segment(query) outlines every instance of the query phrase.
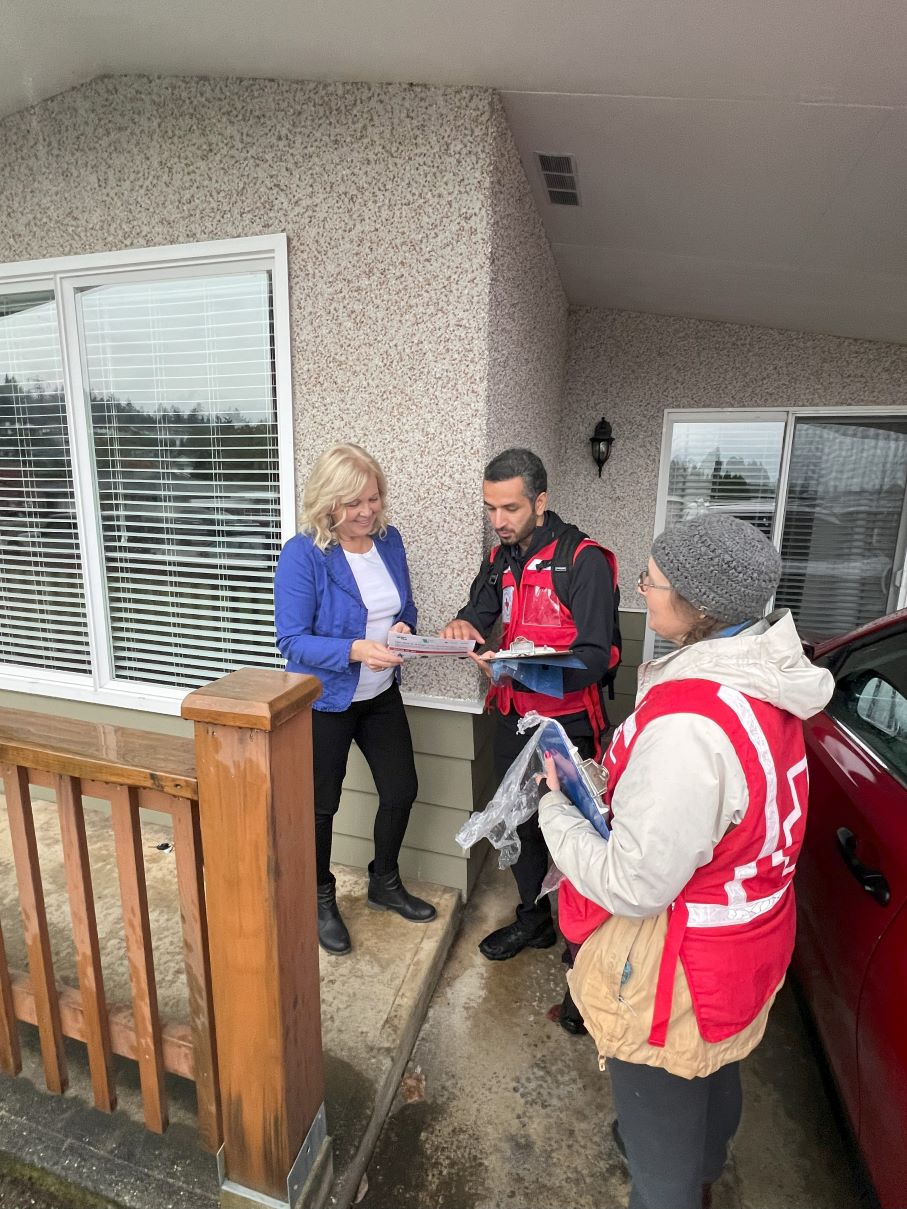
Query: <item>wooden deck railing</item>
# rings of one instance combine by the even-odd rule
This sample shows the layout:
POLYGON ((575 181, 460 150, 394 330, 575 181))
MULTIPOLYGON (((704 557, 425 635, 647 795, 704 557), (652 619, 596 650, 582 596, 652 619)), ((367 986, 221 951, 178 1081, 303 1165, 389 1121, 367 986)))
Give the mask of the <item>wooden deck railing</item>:
POLYGON ((245 1189, 289 1202, 287 1180, 323 1101, 318 955, 314 905, 314 863, 310 706, 321 690, 317 680, 285 673, 243 670, 187 696, 182 713, 195 722, 195 741, 17 711, 0 710, 0 772, 4 785, 27 956, 27 971, 9 969, 0 926, 0 1067, 13 1076, 22 1069, 17 1019, 37 1026, 46 1087, 61 1094, 68 1083, 63 1037, 75 1038, 86 1045, 95 1105, 108 1113, 117 1106, 111 1055, 119 1054, 137 1061, 146 1127, 160 1133, 168 1125, 165 1071, 195 1080, 201 1144, 222 1151, 233 1204, 245 1189), (143 808, 166 812, 171 820, 190 1021, 163 1023, 159 1014, 139 812, 143 808), (82 796, 109 800, 131 992, 131 1004, 109 1004, 105 992, 82 796), (78 986, 62 986, 55 975, 30 787, 53 789, 59 820, 78 986))

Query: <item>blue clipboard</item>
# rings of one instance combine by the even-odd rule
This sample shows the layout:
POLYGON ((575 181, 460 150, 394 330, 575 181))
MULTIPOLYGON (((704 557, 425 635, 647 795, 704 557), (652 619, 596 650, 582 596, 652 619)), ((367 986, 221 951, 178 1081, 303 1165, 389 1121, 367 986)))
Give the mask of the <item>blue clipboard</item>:
POLYGON ((546 750, 553 756, 562 791, 605 840, 609 838, 610 830, 604 816, 602 800, 599 794, 594 790, 581 766, 583 761, 577 750, 569 740, 562 726, 554 720, 545 719, 541 722, 537 750, 540 758, 546 750))

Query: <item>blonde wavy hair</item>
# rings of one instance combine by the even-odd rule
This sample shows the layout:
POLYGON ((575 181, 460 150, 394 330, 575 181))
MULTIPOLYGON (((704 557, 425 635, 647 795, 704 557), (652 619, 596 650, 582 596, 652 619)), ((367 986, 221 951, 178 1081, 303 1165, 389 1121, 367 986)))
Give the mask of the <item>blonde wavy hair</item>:
POLYGON ((388 522, 385 509, 387 486, 384 474, 378 462, 360 446, 350 443, 336 445, 323 452, 316 461, 305 484, 300 522, 302 530, 310 534, 319 549, 324 550, 337 541, 333 531, 342 517, 338 517, 345 505, 358 496, 371 475, 375 477, 381 499, 381 508, 377 516, 375 530, 382 538, 386 535, 388 522))

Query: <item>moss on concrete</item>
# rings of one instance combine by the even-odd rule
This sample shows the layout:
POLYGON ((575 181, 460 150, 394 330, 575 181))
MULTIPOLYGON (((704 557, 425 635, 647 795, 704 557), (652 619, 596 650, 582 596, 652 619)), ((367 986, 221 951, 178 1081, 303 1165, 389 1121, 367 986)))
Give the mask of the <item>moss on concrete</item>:
POLYGON ((116 1209, 116 1203, 98 1197, 52 1174, 24 1164, 4 1152, 0 1152, 0 1209, 116 1209))

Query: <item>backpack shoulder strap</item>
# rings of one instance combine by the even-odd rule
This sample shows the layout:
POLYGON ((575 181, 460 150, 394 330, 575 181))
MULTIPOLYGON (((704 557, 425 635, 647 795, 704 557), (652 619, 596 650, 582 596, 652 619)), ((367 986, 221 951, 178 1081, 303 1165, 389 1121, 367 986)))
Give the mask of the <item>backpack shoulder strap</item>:
MULTIPOLYGON (((580 546, 586 541, 594 541, 574 525, 568 524, 558 539, 551 559, 553 587, 558 598, 569 610, 570 604, 570 585, 574 562, 580 546)), ((619 628, 619 613, 620 593, 616 578, 616 565, 613 554, 596 542, 597 546, 604 552, 614 577, 614 607, 610 666, 602 681, 602 686, 607 688, 612 700, 614 696, 613 684, 621 656, 622 641, 619 628)))
POLYGON ((570 601, 570 585, 574 561, 578 549, 582 542, 588 539, 588 535, 584 533, 575 525, 567 524, 557 540, 551 561, 553 587, 558 598, 568 609, 570 601))

